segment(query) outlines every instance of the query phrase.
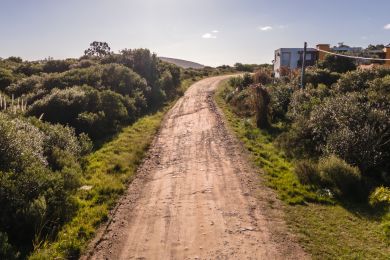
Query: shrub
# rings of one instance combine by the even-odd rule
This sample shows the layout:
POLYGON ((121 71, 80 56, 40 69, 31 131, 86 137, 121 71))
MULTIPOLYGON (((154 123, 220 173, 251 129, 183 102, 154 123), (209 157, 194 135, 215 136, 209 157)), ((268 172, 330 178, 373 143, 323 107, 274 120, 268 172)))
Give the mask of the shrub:
POLYGON ((271 75, 271 71, 264 68, 257 70, 253 76, 253 81, 254 83, 258 83, 264 85, 266 85, 272 83, 273 80, 271 75))
POLYGON ((326 55, 324 60, 318 63, 318 67, 323 69, 327 69, 332 72, 344 73, 350 71, 355 70, 356 66, 353 60, 349 58, 342 57, 333 55, 326 55))
POLYGON ((313 69, 309 69, 307 70, 305 78, 306 84, 314 84, 312 85, 317 86, 320 84, 325 84, 326 86, 330 86, 335 83, 337 82, 340 77, 340 74, 336 72, 331 72, 327 69, 320 69, 317 68, 313 69))
POLYGON ((320 159, 318 166, 322 182, 327 186, 332 189, 335 193, 344 196, 351 197, 360 198, 359 190, 361 189, 361 176, 360 172, 358 168, 350 165, 343 160, 334 155, 330 155, 330 156, 320 159))
POLYGON ((320 177, 319 172, 317 166, 317 164, 309 160, 301 160, 296 163, 295 168, 295 172, 300 182, 305 185, 319 185, 320 183, 320 177))
POLYGON ((239 115, 247 116, 249 117, 255 115, 255 110, 254 112, 253 106, 254 100, 253 102, 254 89, 250 88, 247 88, 239 92, 232 92, 227 94, 231 95, 229 102, 233 107, 235 113, 239 115))
POLYGON ((252 66, 249 64, 235 63, 234 66, 237 71, 249 72, 253 72, 253 68, 254 70, 253 66, 252 66))
POLYGON ((361 70, 351 71, 346 73, 342 75, 336 86, 336 91, 343 93, 355 91, 363 91, 369 87, 371 81, 390 75, 390 68, 384 67, 380 67, 370 70, 361 70))
POLYGON ((11 170, 14 171, 21 172, 25 169, 33 165, 39 166, 45 166, 47 163, 43 153, 43 148, 44 136, 41 131, 32 125, 19 119, 15 119, 11 120, 8 116, 0 112, 0 170, 7 171, 11 170))
POLYGON ((71 196, 78 186, 81 170, 78 160, 81 152, 78 140, 70 129, 60 126, 49 127, 43 125, 42 131, 25 119, 15 119, 0 113, 0 204, 3 208, 0 212, 0 223, 1 231, 6 233, 10 243, 17 248, 28 248, 34 238, 40 238, 53 235, 56 229, 64 223, 73 213, 77 205, 71 196), (46 157, 47 153, 51 155, 46 157))
POLYGON ((357 93, 350 93, 326 99, 322 104, 314 108, 307 122, 307 127, 309 127, 313 135, 313 143, 325 154, 329 154, 334 153, 348 162, 359 166, 363 172, 368 172, 368 170, 382 166, 388 157, 387 130, 390 125, 388 118, 389 114, 383 111, 377 109, 373 110, 366 101, 365 97, 357 93))
POLYGON ((42 87, 43 78, 39 76, 34 75, 29 77, 28 77, 18 81, 18 82, 11 84, 8 88, 7 86, 6 92, 10 94, 14 94, 16 96, 21 96, 21 95, 37 91, 38 87, 42 87))
POLYGON ((123 95, 128 95, 132 96, 135 91, 140 91, 145 92, 147 87, 146 81, 140 77, 140 76, 130 69, 122 65, 114 64, 110 64, 103 67, 101 78, 101 82, 102 86, 106 88, 116 92, 123 95))
POLYGON ((75 87, 64 89, 53 89, 50 94, 32 104, 27 114, 38 117, 43 114, 43 120, 53 123, 68 124, 76 129, 77 133, 85 132, 95 140, 104 136, 115 133, 121 126, 134 120, 138 114, 133 102, 127 98, 115 92, 108 90, 99 91, 87 86, 80 87, 75 85, 75 87))
POLYGON ((253 83, 253 78, 250 73, 246 73, 242 76, 234 77, 230 79, 229 78, 229 83, 232 87, 236 88, 240 91, 246 88, 253 83))
POLYGON ((370 195, 369 200, 370 204, 374 206, 386 206, 390 207, 390 188, 382 186, 381 187, 377 187, 370 195))
POLYGON ((62 72, 69 70, 70 64, 75 63, 74 59, 73 61, 69 59, 67 60, 49 60, 44 63, 43 68, 43 72, 47 73, 62 72))
POLYGON ((41 63, 37 62, 26 62, 28 61, 21 63, 15 70, 16 73, 20 73, 25 75, 28 76, 36 75, 41 73, 42 71, 43 73, 43 66, 41 63))
POLYGON ((0 259, 7 259, 11 260, 19 258, 18 257, 16 253, 15 254, 13 247, 9 243, 7 234, 5 233, 0 232, 0 259))
POLYGON ((4 91, 6 87, 8 87, 15 79, 13 75, 12 76, 12 71, 8 70, 9 69, 0 68, 0 91, 4 91))
POLYGON ((376 206, 384 208, 387 210, 387 215, 383 218, 383 222, 381 226, 383 230, 383 232, 387 238, 388 239, 390 239, 390 188, 388 187, 380 186, 382 187, 378 187, 370 194, 369 201, 372 206, 376 206))
POLYGON ((293 90, 290 86, 283 84, 279 84, 281 85, 272 86, 268 87, 269 92, 271 97, 270 108, 270 114, 273 121, 277 121, 281 120, 286 119, 286 115, 290 103, 293 90))

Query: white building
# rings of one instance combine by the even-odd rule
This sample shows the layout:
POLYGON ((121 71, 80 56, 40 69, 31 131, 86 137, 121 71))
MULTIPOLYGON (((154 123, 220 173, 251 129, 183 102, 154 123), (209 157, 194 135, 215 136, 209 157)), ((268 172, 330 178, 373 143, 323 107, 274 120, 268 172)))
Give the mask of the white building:
MULTIPOLYGON (((291 70, 301 68, 302 64, 303 48, 280 48, 275 51, 274 64, 274 72, 276 78, 280 77, 280 71, 282 67, 288 68, 291 70)), ((307 48, 306 57, 306 63, 305 61, 306 66, 310 66, 314 65, 317 60, 318 56, 318 51, 313 48, 307 48)))

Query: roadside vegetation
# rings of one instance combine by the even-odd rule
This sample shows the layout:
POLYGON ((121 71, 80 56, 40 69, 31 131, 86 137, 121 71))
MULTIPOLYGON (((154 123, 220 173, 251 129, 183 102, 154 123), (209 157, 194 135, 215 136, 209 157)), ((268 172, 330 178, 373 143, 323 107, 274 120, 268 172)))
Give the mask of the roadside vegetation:
POLYGON ((308 69, 306 89, 299 89, 299 73, 285 70, 280 79, 274 79, 270 69, 262 68, 252 75, 246 74, 241 77, 232 78, 221 86, 216 96, 218 104, 222 108, 231 127, 251 153, 256 164, 264 170, 264 177, 266 184, 275 189, 282 200, 286 202, 285 210, 288 223, 298 235, 304 247, 316 259, 331 259, 335 258, 350 259, 387 259, 390 255, 390 202, 389 198, 390 176, 389 162, 390 158, 390 91, 389 85, 390 69, 381 67, 370 70, 356 70, 354 64, 345 60, 336 63, 332 57, 327 57, 325 61, 308 69))
POLYGON ((166 110, 193 82, 208 76, 223 74, 235 71, 235 67, 223 66, 219 68, 183 69, 160 60, 147 49, 126 49, 114 54, 106 42, 93 42, 81 58, 75 59, 55 60, 51 58, 39 61, 24 61, 18 56, 0 60, 0 206, 0 259, 77 259, 93 236, 99 224, 107 220, 108 213, 133 177, 135 172, 155 134, 166 110))
POLYGON ((168 107, 164 109, 165 110, 143 117, 130 126, 124 128, 119 135, 111 141, 106 143, 98 150, 92 153, 85 158, 86 162, 86 167, 81 180, 82 185, 74 195, 74 199, 77 201, 78 209, 72 219, 62 227, 53 243, 49 243, 43 240, 30 259, 78 259, 81 254, 95 234, 96 230, 100 224, 108 220, 109 211, 113 208, 120 195, 122 195, 126 189, 127 184, 134 178, 137 167, 141 162, 159 127, 164 114, 168 107))

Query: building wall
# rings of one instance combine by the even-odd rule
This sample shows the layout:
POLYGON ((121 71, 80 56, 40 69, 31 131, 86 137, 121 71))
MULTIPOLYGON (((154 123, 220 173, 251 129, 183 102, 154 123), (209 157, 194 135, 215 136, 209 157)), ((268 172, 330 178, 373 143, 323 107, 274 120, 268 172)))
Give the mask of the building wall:
MULTIPOLYGON (((319 44, 315 47, 317 47, 317 49, 326 51, 330 52, 330 44, 319 44)), ((325 59, 326 53, 322 52, 319 52, 318 56, 318 60, 321 61, 323 61, 325 59)))
POLYGON ((276 50, 275 49, 274 65, 274 69, 275 77, 280 77, 279 70, 281 66, 281 60, 280 51, 281 53, 280 49, 276 50))
MULTIPOLYGON (((274 70, 275 76, 276 78, 280 77, 280 75, 279 71, 281 67, 287 67, 293 70, 301 67, 301 53, 303 52, 303 48, 282 48, 275 51, 274 66, 274 70)), ((317 59, 317 52, 315 49, 309 48, 307 50, 307 58, 306 56, 307 65, 314 65, 317 59)))
MULTIPOLYGON (((385 57, 386 59, 390 59, 390 47, 385 47, 385 57)), ((385 65, 390 67, 390 60, 386 60, 388 61, 385 61, 385 65)))

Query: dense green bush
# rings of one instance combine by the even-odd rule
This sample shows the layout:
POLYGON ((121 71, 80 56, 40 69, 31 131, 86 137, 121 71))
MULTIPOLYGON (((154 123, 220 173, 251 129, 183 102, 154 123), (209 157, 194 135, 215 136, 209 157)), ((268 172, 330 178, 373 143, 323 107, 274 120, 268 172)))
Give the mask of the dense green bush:
POLYGON ((9 244, 8 237, 9 236, 5 233, 0 232, 0 259, 8 259, 10 260, 17 259, 19 256, 14 250, 11 244, 9 244))
POLYGON ((286 149, 293 151, 295 155, 308 156, 318 156, 330 154, 335 154, 350 163, 358 166, 364 175, 372 176, 384 180, 388 179, 389 174, 390 146, 390 134, 388 130, 390 126, 390 108, 389 104, 390 96, 390 70, 386 69, 376 69, 378 70, 350 72, 342 75, 341 79, 331 89, 320 84, 316 87, 310 85, 304 90, 295 91, 292 95, 287 115, 292 122, 290 130, 281 137, 286 149))
POLYGON ((282 120, 286 120, 286 116, 293 92, 293 88, 289 85, 281 84, 279 85, 273 85, 268 87, 268 91, 270 92, 271 100, 270 107, 270 111, 271 117, 274 122, 277 122, 282 120))
POLYGON ((316 163, 312 161, 308 160, 299 160, 295 165, 295 172, 300 182, 301 183, 305 185, 318 185, 322 182, 320 177, 318 168, 316 163))
POLYGON ((255 71, 263 68, 268 69, 269 69, 273 66, 269 64, 248 64, 236 63, 235 62, 234 67, 237 71, 248 72, 255 72, 255 71))
POLYGON ((51 125, 33 119, 33 123, 21 118, 12 118, 0 112, 0 203, 2 207, 0 214, 0 230, 8 235, 3 237, 3 243, 8 236, 8 243, 19 249, 29 250, 32 240, 54 235, 56 229, 60 227, 65 221, 71 217, 77 205, 71 196, 78 186, 81 173, 80 158, 90 147, 90 140, 84 136, 76 137, 72 129, 59 125, 51 125))
POLYGON ((138 91, 146 94, 147 90, 147 84, 146 80, 140 77, 140 76, 130 69, 121 65, 115 64, 110 64, 103 67, 101 77, 101 84, 104 89, 109 89, 122 95, 134 96, 134 93, 138 91))
POLYGON ((70 66, 77 61, 69 59, 68 59, 66 60, 49 60, 43 64, 43 69, 42 67, 43 72, 47 73, 62 72, 69 70, 70 66))
POLYGON ((8 70, 9 69, 0 68, 0 91, 4 91, 4 89, 10 85, 15 79, 13 75, 12 76, 12 71, 8 70))
POLYGON ((334 155, 330 155, 330 156, 320 159, 318 166, 318 169, 321 177, 321 181, 330 188, 337 194, 350 197, 359 198, 360 194, 359 193, 361 189, 361 176, 360 172, 358 168, 350 165, 343 160, 334 155))
POLYGON ((43 77, 34 75, 26 78, 24 78, 15 83, 12 84, 6 88, 6 92, 9 94, 13 94, 16 96, 21 96, 25 94, 37 92, 42 86, 42 84, 45 78, 43 77))
POLYGON ((26 76, 30 76, 39 74, 43 72, 43 64, 39 62, 27 62, 27 61, 22 63, 15 69, 15 73, 18 73, 23 74, 26 76))
POLYGON ((332 72, 344 73, 350 71, 355 70, 356 66, 353 59, 338 56, 332 55, 326 55, 324 60, 319 62, 318 63, 318 67, 322 69, 327 69, 332 72))
MULTIPOLYGON (((367 191, 379 183, 390 185, 390 68, 381 67, 370 70, 358 70, 341 73, 346 70, 327 68, 322 66, 314 67, 308 69, 306 89, 297 88, 298 75, 292 76, 291 83, 286 84, 281 81, 270 83, 265 77, 267 91, 272 99, 269 105, 270 115, 275 128, 281 129, 281 133, 277 134, 276 143, 282 148, 288 156, 300 159, 307 159, 324 162, 321 158, 327 158, 336 165, 340 166, 341 181, 338 174, 323 174, 322 180, 316 179, 314 168, 307 161, 297 162, 296 174, 303 184, 313 184, 319 188, 328 186, 341 196, 350 196, 355 192, 357 198, 367 195, 367 191), (343 163, 356 166, 359 174, 348 174, 355 172, 344 165, 346 170, 342 170, 343 163), (361 172, 364 178, 363 182, 357 181, 361 172)), ((234 112, 241 116, 250 117, 255 115, 255 109, 252 105, 255 94, 250 90, 245 89, 242 77, 236 77, 229 81, 231 87, 236 89, 225 95, 232 107, 234 112)))
POLYGON ((375 69, 367 70, 357 70, 348 72, 342 75, 336 86, 336 91, 339 93, 343 93, 355 91, 366 91, 370 86, 372 81, 385 77, 390 75, 390 68, 384 67, 380 67, 375 69))
POLYGON ((24 61, 19 58, 0 59, 0 91, 6 94, 8 105, 11 96, 27 101, 27 110, 15 114, 8 110, 0 114, 0 259, 24 258, 36 246, 44 240, 50 241, 56 237, 58 231, 73 215, 79 205, 74 198, 83 177, 85 157, 92 149, 92 140, 99 144, 119 131, 122 127, 135 121, 141 116, 159 109, 164 103, 178 97, 183 72, 174 65, 162 62, 147 49, 123 50, 118 55, 108 51, 105 55, 84 56, 79 59, 55 60, 45 60, 32 62, 24 61))
POLYGON ((254 79, 251 74, 247 73, 246 72, 243 76, 233 77, 229 79, 229 84, 235 88, 238 88, 239 92, 240 91, 246 88, 252 84, 253 82, 254 84, 254 79))
MULTIPOLYGON (((44 120, 53 123, 68 124, 76 128, 78 133, 85 132, 95 139, 114 133, 124 124, 133 122, 139 115, 141 107, 135 107, 136 100, 121 95, 110 90, 98 91, 91 87, 85 86, 81 87, 75 86, 75 87, 64 89, 53 89, 50 94, 37 101, 30 106, 27 114, 39 117, 42 115, 44 120)), ((139 100, 138 105, 143 103, 139 100)))
POLYGON ((264 68, 262 68, 256 71, 255 72, 253 76, 253 82, 259 84, 263 85, 267 85, 273 82, 273 80, 271 70, 264 68))
POLYGON ((389 207, 389 211, 390 209, 390 188, 382 186, 381 187, 377 187, 370 195, 370 196, 369 200, 371 205, 376 206, 382 206, 389 207))
POLYGON ((314 68, 310 68, 306 71, 305 80, 306 84, 311 84, 315 86, 318 86, 319 84, 323 84, 327 86, 331 86, 333 84, 337 82, 340 77, 340 73, 334 72, 329 71, 331 70, 325 69, 314 68))
POLYGON ((382 187, 377 187, 371 194, 369 198, 369 201, 372 206, 384 208, 384 209, 387 213, 383 218, 382 228, 384 233, 388 240, 389 238, 390 240, 390 188, 388 187, 380 186, 382 187))

